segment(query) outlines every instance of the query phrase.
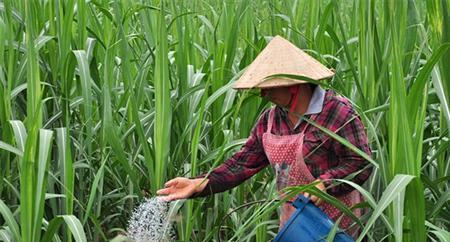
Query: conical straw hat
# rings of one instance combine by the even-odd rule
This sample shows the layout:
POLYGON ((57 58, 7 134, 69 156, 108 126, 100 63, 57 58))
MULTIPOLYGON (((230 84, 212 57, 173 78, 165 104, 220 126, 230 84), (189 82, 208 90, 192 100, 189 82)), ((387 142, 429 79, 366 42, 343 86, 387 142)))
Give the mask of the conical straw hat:
POLYGON ((279 36, 275 36, 250 65, 239 79, 233 84, 233 88, 238 89, 261 88, 268 88, 273 87, 288 86, 307 82, 299 80, 284 78, 272 78, 269 80, 265 80, 266 77, 277 74, 288 74, 304 76, 317 81, 331 77, 335 74, 329 69, 285 39, 279 36))

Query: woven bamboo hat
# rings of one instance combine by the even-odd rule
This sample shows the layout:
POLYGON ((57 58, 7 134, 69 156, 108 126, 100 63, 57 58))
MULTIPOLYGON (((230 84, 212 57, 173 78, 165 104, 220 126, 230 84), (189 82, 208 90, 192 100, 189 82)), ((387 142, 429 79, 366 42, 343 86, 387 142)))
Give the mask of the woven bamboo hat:
POLYGON ((287 40, 279 36, 275 36, 250 65, 239 79, 233 84, 233 88, 238 89, 263 88, 289 86, 302 83, 306 83, 306 81, 286 78, 272 78, 269 80, 265 80, 266 77, 277 74, 288 74, 304 76, 317 81, 329 78, 333 76, 334 72, 329 69, 297 47, 287 40))

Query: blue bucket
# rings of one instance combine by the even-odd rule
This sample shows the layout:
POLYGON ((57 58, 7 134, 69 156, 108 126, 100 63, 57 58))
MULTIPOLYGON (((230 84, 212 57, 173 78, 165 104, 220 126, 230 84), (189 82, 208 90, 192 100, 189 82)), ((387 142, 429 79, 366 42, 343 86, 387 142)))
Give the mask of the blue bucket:
MULTIPOLYGON (((295 242, 299 241, 304 242, 320 242, 325 241, 329 233, 334 226, 334 222, 319 208, 312 203, 309 199, 300 194, 292 205, 297 208, 295 212, 290 218, 274 240, 274 242, 295 242)), ((353 238, 340 229, 339 228, 334 237, 334 242, 354 242, 353 238)))

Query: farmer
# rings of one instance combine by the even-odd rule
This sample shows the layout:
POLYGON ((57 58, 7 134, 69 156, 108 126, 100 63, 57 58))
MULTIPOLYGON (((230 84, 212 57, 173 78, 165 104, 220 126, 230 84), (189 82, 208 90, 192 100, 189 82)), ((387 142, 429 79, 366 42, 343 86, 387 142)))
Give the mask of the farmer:
MULTIPOLYGON (((324 90, 320 86, 293 79, 281 78, 264 79, 268 76, 282 73, 304 76, 317 81, 332 77, 334 73, 285 39, 276 36, 258 56, 234 85, 235 89, 246 89, 257 88, 261 90, 261 96, 267 98, 277 106, 267 110, 261 115, 244 146, 228 160, 214 170, 205 178, 175 178, 167 182, 164 189, 158 191, 158 195, 165 195, 165 201, 205 196, 231 189, 252 176, 268 165, 272 166, 276 175, 276 186, 279 191, 287 186, 303 185, 318 181, 317 188, 337 198, 349 207, 360 202, 361 196, 359 192, 346 184, 332 184, 332 179, 342 179, 350 175, 353 182, 361 185, 369 177, 371 170, 368 161, 302 118, 302 116, 328 129, 347 140, 359 149, 370 155, 367 137, 362 123, 347 99, 337 95, 331 90, 324 90)), ((336 221, 342 213, 335 207, 309 194, 305 194, 332 219, 336 221)), ((280 229, 296 210, 291 204, 285 203, 281 211, 280 229)), ((340 223, 340 228, 347 229, 352 222, 350 217, 344 216, 340 223)), ((355 215, 360 217, 360 211, 355 209, 355 215)))

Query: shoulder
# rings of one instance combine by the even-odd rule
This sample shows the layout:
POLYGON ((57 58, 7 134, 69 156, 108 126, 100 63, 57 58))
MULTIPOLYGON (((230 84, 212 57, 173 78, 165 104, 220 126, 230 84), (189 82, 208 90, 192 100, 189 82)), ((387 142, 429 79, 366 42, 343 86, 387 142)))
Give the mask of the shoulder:
POLYGON ((357 114, 354 108, 351 103, 347 98, 340 95, 331 90, 328 90, 327 89, 322 111, 321 116, 323 116, 325 122, 333 125, 331 126, 339 125, 347 121, 357 114))
POLYGON ((346 111, 355 113, 354 107, 353 106, 350 101, 350 100, 345 97, 335 93, 333 90, 327 90, 326 92, 326 96, 323 104, 324 108, 331 108, 339 110, 344 110, 346 111))

